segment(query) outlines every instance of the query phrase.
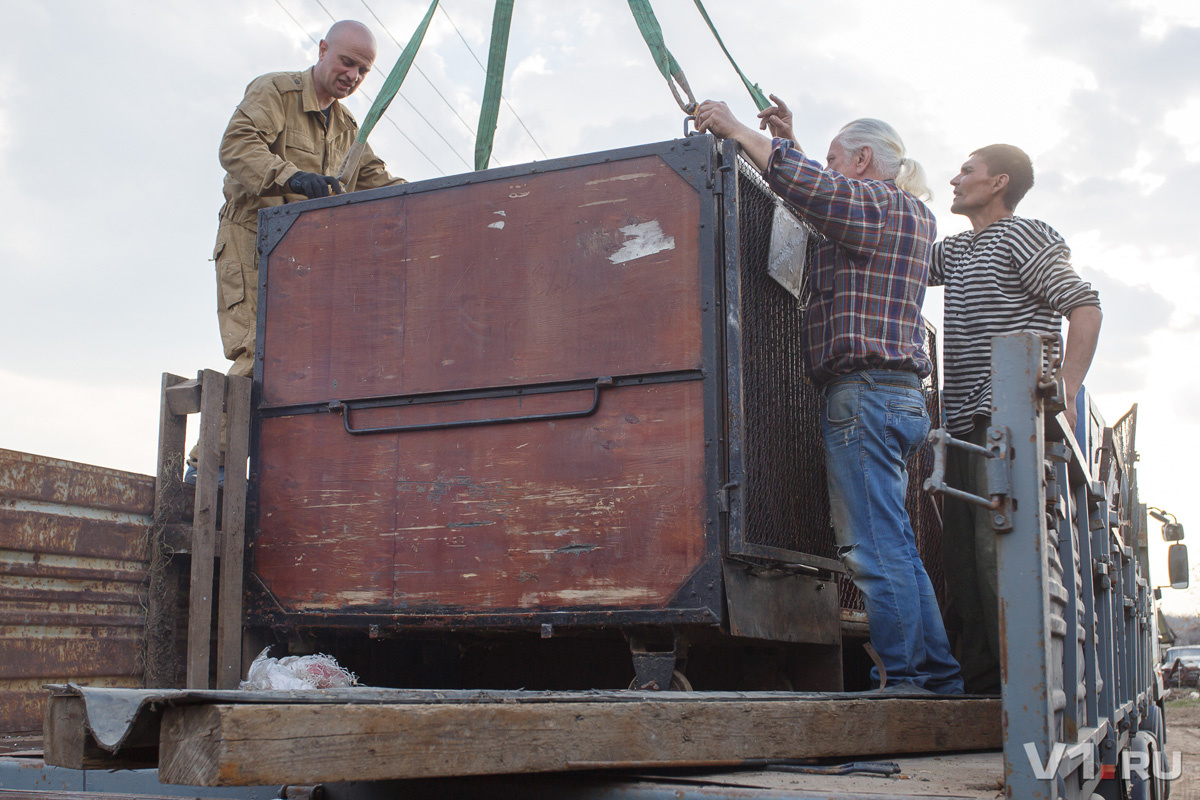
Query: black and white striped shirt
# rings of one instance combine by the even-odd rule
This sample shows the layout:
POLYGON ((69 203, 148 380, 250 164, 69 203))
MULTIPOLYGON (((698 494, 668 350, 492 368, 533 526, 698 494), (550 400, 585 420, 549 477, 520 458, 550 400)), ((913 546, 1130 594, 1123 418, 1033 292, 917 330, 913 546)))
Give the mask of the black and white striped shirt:
POLYGON ((943 401, 950 433, 963 434, 972 428, 975 414, 991 414, 991 337, 1023 331, 1045 334, 1061 332, 1061 318, 1080 306, 1100 306, 1098 293, 1078 276, 1070 264, 1070 248, 1053 228, 1038 220, 1010 217, 997 221, 978 233, 966 232, 942 240, 934 246, 929 284, 945 286, 943 348, 944 378, 943 401))

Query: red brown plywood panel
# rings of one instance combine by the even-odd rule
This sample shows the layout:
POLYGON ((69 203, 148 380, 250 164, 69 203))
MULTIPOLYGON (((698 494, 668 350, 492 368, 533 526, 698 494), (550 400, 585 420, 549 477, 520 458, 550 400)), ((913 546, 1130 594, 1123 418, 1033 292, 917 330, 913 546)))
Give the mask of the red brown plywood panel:
POLYGON ((395 480, 399 451, 396 436, 352 436, 344 432, 340 415, 320 414, 262 420, 258 463, 259 493, 257 530, 249 552, 254 570, 285 605, 299 601, 311 607, 389 606, 393 595, 392 569, 396 506, 395 480))
MULTIPOLYGON (((437 609, 475 612, 664 607, 702 562, 705 554, 703 383, 696 381, 605 389, 598 412, 587 418, 357 437, 346 434, 339 416, 321 414, 263 420, 262 447, 274 466, 261 474, 262 508, 254 553, 254 570, 286 608, 328 611, 370 607, 416 614, 437 609)), ((521 412, 536 413, 579 404, 579 394, 521 399, 521 412)), ((379 425, 402 416, 396 410, 362 411, 362 425, 379 425)), ((405 424, 429 418, 462 410, 404 409, 405 424)))
POLYGON ((269 256, 262 407, 346 399, 698 368, 701 361, 701 311, 698 240, 700 200, 696 192, 656 155, 312 211, 301 216, 269 256))

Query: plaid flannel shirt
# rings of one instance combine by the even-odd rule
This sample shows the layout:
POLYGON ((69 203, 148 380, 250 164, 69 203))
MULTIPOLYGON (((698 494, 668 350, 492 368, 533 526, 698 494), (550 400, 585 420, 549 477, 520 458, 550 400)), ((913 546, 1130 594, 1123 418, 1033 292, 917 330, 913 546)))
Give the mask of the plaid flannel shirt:
POLYGON ((924 326, 921 313, 936 230, 935 219, 924 203, 887 181, 849 179, 820 165, 795 148, 790 140, 774 139, 772 155, 764 176, 774 190, 802 213, 823 236, 810 269, 809 279, 812 295, 804 322, 806 355, 810 376, 821 385, 839 376, 866 369, 909 370, 924 379, 933 368, 923 346, 924 326))

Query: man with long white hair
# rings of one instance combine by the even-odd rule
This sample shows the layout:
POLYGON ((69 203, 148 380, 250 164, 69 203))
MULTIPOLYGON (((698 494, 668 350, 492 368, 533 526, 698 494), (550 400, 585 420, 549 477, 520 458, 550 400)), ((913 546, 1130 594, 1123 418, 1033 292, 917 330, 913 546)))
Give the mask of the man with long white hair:
POLYGON ((920 199, 930 195, 920 165, 906 156, 902 140, 889 124, 873 119, 859 119, 841 128, 830 145, 824 167, 795 144, 791 112, 772 94, 775 105, 760 113, 760 128, 771 127, 772 140, 738 121, 724 103, 705 101, 696 111, 697 130, 736 140, 745 154, 760 168, 771 187, 799 211, 823 235, 809 273, 812 296, 804 321, 806 367, 823 394, 822 426, 831 506, 839 557, 864 597, 872 644, 888 674, 884 691, 900 693, 961 693, 963 686, 957 662, 952 656, 934 591, 918 552, 905 505, 908 460, 922 444, 930 426, 920 382, 933 370, 924 346, 922 307, 936 229, 934 217, 920 199))

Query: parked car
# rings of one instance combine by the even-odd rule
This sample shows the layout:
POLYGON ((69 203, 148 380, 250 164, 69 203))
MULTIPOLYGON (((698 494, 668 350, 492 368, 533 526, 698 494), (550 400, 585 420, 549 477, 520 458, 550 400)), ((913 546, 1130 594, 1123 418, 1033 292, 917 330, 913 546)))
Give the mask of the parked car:
POLYGON ((1200 687, 1200 644, 1167 648, 1162 664, 1162 673, 1164 685, 1174 687, 1200 687))

